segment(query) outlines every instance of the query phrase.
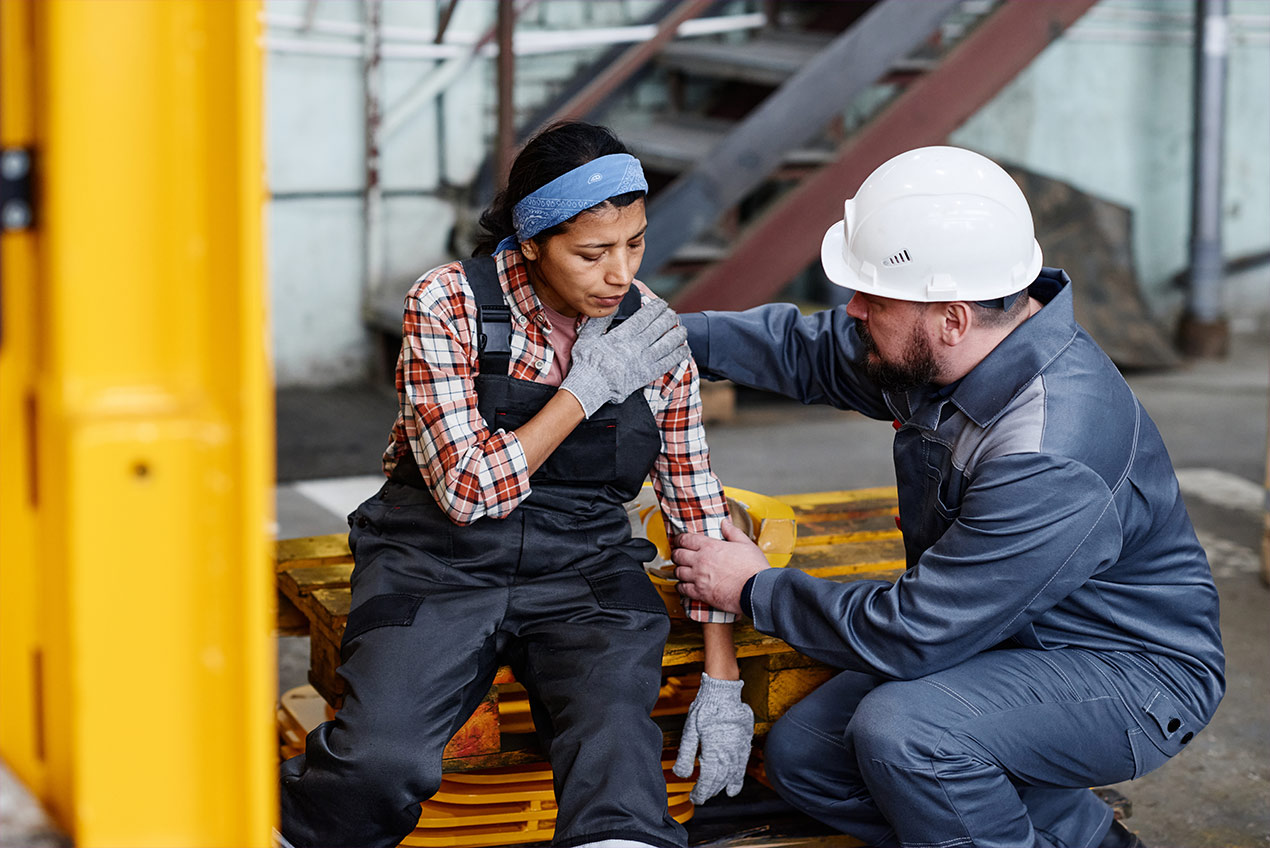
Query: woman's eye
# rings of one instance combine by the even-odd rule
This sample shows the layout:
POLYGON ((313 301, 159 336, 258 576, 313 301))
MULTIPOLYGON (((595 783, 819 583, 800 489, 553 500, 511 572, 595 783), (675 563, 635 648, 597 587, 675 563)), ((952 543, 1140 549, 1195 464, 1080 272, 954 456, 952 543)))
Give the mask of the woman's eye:
POLYGON ((594 263, 599 261, 602 257, 602 254, 593 256, 584 254, 582 257, 585 261, 594 263))
POLYGON ((642 238, 631 241, 628 244, 628 249, 635 250, 642 249, 644 245, 644 242, 642 238))

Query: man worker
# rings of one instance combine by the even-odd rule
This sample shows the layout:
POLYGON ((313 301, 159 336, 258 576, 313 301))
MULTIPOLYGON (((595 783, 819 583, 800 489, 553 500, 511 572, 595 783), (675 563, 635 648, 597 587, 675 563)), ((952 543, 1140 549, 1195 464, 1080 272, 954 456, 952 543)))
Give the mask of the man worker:
POLYGON ((745 535, 728 527, 724 542, 689 533, 678 538, 674 559, 684 596, 752 617, 755 628, 843 671, 784 714, 767 737, 765 760, 770 781, 787 801, 825 823, 877 846, 1058 846, 1141 845, 1089 788, 1139 777, 1181 751, 1210 720, 1225 688, 1216 590, 1158 430, 1109 359, 1073 318, 1071 282, 1061 269, 1044 268, 1027 202, 1009 174, 979 154, 947 146, 903 152, 873 171, 824 237, 821 260, 829 279, 856 292, 847 305, 804 317, 790 304, 681 316, 702 374, 895 422, 894 458, 907 570, 893 583, 873 579, 841 583, 789 569, 772 569, 745 535))

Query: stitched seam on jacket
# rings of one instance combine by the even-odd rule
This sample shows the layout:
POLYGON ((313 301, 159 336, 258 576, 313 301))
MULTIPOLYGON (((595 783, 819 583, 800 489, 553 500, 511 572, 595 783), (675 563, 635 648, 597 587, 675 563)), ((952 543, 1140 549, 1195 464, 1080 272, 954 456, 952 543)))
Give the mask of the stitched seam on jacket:
POLYGON ((1135 397, 1135 424, 1133 438, 1129 454, 1129 458, 1123 470, 1120 478, 1111 490, 1114 495, 1129 477, 1133 465, 1136 458, 1137 449, 1141 428, 1141 422, 1142 408, 1140 403, 1136 403, 1135 397))

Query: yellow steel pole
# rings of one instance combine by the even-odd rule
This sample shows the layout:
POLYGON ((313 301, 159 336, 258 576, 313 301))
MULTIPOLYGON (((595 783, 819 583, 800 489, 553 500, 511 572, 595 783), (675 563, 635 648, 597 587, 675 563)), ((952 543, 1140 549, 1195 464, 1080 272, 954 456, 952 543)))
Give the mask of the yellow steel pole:
POLYGON ((43 749, 41 796, 80 846, 244 846, 265 844, 276 806, 273 733, 272 574, 268 560, 272 434, 262 250, 262 182, 260 65, 255 3, 214 0, 43 0, 32 5, 36 139, 40 189, 33 289, 39 293, 33 387, 37 542, 3 568, 41 575, 35 642, 43 678, 34 682, 43 749))
MULTIPOLYGON (((35 470, 35 376, 39 351, 37 330, 36 239, 34 227, 6 226, 0 234, 0 693, 0 749, 6 761, 32 790, 40 795, 45 789, 45 776, 40 679, 42 658, 38 633, 41 572, 36 566, 36 509, 39 493, 35 470)), ((32 7, 30 0, 0 3, 0 145, 8 157, 35 152, 32 7)))

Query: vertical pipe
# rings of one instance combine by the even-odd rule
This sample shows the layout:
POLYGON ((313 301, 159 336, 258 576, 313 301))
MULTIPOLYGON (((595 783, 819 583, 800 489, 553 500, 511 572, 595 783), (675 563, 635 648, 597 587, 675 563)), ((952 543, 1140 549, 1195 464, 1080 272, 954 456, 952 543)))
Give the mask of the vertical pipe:
POLYGON ((513 36, 516 12, 513 0, 500 0, 498 10, 498 124, 497 128, 498 172, 497 182, 500 186, 505 185, 514 153, 516 136, 514 102, 515 57, 513 36))
POLYGON ((364 125, 364 172, 365 180, 363 213, 364 259, 364 278, 363 301, 382 283, 384 265, 382 229, 382 187, 380 181, 380 144, 382 113, 381 103, 382 0, 366 0, 363 59, 364 125))
POLYGON ((1270 587, 1270 420, 1268 420, 1267 435, 1265 481, 1265 495, 1263 505, 1263 531, 1261 549, 1261 574, 1263 582, 1270 587))
POLYGON ((1196 0, 1196 31, 1194 57, 1194 112, 1190 260, 1186 309, 1180 334, 1181 347, 1189 356, 1224 357, 1228 347, 1228 332, 1221 302, 1224 268, 1222 252, 1222 184, 1226 71, 1228 51, 1229 0, 1196 0))

